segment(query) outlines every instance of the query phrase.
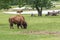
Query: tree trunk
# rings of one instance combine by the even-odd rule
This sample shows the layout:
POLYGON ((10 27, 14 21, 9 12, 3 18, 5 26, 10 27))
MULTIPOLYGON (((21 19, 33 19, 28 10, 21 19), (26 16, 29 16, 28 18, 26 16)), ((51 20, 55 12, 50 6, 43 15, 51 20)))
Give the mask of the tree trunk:
POLYGON ((39 8, 36 4, 36 8, 38 12, 38 16, 42 16, 42 6, 40 10, 39 8))
POLYGON ((42 16, 42 8, 41 6, 40 13, 41 11, 40 16, 42 16))

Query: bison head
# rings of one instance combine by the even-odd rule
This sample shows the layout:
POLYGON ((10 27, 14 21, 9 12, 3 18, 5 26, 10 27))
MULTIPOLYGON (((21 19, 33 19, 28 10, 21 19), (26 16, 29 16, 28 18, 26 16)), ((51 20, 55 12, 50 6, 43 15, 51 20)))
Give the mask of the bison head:
POLYGON ((27 23, 25 22, 22 24, 24 29, 28 28, 27 27, 27 23))

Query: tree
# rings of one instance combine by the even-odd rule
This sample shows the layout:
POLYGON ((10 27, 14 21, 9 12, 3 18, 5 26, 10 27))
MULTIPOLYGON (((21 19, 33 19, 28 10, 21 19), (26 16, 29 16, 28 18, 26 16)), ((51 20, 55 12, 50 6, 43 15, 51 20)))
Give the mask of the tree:
POLYGON ((21 4, 24 3, 22 4, 29 5, 34 8, 36 8, 36 9, 38 12, 38 16, 42 16, 42 10, 45 6, 45 8, 50 8, 52 5, 51 0, 25 0, 21 1, 21 0, 20 1, 19 3, 21 4), (21 2, 22 2, 23 3, 21 3, 21 2))
POLYGON ((49 8, 53 5, 52 4, 50 0, 34 0, 33 3, 34 1, 35 8, 36 8, 38 12, 38 16, 42 16, 42 13, 43 7, 48 8, 49 8), (39 8, 40 8, 40 9, 39 10, 39 8))
POLYGON ((36 9, 38 12, 38 16, 42 16, 42 11, 44 7, 46 8, 50 8, 52 5, 51 0, 0 0, 0 9, 7 9, 11 7, 11 5, 19 5, 19 7, 21 7, 25 5, 29 5, 33 8, 37 8, 36 9))

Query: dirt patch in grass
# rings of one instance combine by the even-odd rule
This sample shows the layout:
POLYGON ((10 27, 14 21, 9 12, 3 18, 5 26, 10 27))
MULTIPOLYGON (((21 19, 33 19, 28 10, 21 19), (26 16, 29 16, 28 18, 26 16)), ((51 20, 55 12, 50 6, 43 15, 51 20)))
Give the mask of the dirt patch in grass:
POLYGON ((60 34, 60 32, 55 32, 43 31, 28 31, 30 32, 25 31, 21 33, 28 34, 43 34, 48 35, 46 34, 51 34, 55 35, 60 34))
POLYGON ((48 35, 60 35, 60 32, 58 31, 48 32, 50 31, 19 31, 15 32, 8 33, 10 34, 28 34, 26 35, 30 34, 41 35, 39 34, 48 35))

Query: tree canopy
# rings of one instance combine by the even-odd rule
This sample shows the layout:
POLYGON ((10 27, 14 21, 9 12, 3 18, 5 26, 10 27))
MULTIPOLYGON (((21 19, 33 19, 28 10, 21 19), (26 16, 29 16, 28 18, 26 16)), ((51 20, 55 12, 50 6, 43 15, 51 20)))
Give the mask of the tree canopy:
POLYGON ((49 8, 53 5, 52 4, 51 0, 29 0, 31 1, 27 0, 30 2, 27 4, 27 3, 26 1, 26 5, 31 5, 32 7, 37 9, 38 13, 38 16, 42 16, 42 11, 43 7, 48 8, 49 8))
POLYGON ((38 16, 42 16, 42 11, 43 7, 48 8, 49 8, 53 5, 52 4, 51 0, 19 0, 19 2, 18 2, 21 7, 22 4, 22 6, 26 5, 30 5, 32 8, 36 8, 36 9, 38 12, 38 16))
POLYGON ((0 0, 0 9, 6 9, 11 8, 11 5, 19 5, 19 7, 21 7, 25 5, 29 5, 34 8, 36 8, 36 9, 38 12, 38 16, 42 16, 42 11, 43 7, 48 8, 50 8, 52 5, 51 0, 0 0))

